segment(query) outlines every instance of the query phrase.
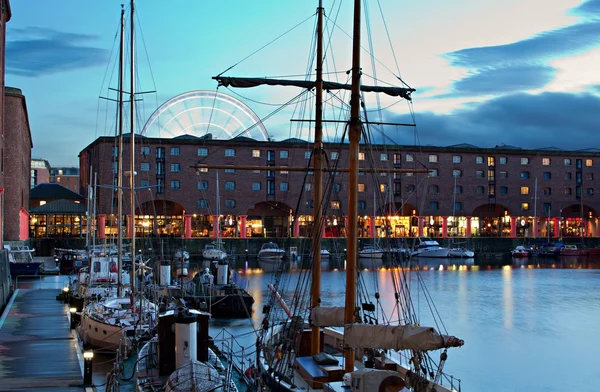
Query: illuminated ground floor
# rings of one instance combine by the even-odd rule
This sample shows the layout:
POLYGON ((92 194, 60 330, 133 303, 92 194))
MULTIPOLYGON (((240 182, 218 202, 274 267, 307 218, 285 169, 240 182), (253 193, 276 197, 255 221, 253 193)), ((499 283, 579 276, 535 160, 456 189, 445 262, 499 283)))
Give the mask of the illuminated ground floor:
MULTIPOLYGON (((402 238, 424 236, 440 238, 457 237, 467 238, 478 237, 531 238, 538 237, 552 238, 567 237, 598 237, 598 218, 548 217, 516 216, 484 217, 462 216, 391 216, 361 216, 358 220, 358 236, 365 238, 402 238)), ((136 237, 158 236, 180 238, 241 238, 264 237, 274 238, 297 237, 310 237, 314 226, 313 217, 308 215, 295 218, 290 216, 232 215, 215 215, 184 214, 167 216, 136 215, 135 221, 136 237)), ((29 217, 30 237, 37 238, 68 237, 84 237, 91 232, 99 239, 118 235, 119 223, 116 215, 99 214, 95 220, 82 215, 72 214, 34 214, 29 217)), ((346 237, 347 218, 342 216, 326 216, 323 223, 322 237, 346 237)), ((133 235, 129 217, 124 217, 121 225, 125 238, 133 235)))

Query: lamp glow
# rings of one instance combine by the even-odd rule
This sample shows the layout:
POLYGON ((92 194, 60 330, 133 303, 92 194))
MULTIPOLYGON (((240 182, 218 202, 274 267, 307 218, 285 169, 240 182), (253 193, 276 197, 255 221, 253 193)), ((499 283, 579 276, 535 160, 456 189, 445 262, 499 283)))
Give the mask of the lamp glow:
POLYGON ((83 354, 83 358, 86 360, 90 360, 93 359, 94 355, 93 351, 85 351, 83 354))
POLYGON ((73 307, 69 309, 69 312, 72 314, 77 312, 77 309, 73 307))

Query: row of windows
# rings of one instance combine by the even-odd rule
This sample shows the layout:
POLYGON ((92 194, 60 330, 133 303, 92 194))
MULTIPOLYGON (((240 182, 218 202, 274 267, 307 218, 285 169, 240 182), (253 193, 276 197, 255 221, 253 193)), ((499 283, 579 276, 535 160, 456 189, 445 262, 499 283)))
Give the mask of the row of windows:
MULTIPOLYGON (((579 170, 584 162, 586 167, 593 167, 593 159, 575 159, 576 166, 579 170)), ((205 146, 197 149, 197 156, 208 156, 209 150, 205 146)), ((232 148, 227 148, 224 152, 225 157, 236 157, 236 150, 232 148)), ((156 147, 156 154, 157 158, 164 158, 165 154, 165 147, 156 147)), ((170 147, 170 156, 180 156, 181 152, 179 147, 170 147)), ((428 163, 435 163, 439 162, 439 155, 435 154, 430 154, 428 158, 428 163)), ((151 150, 149 146, 142 146, 141 151, 142 155, 147 156, 151 154, 151 150)), ((289 150, 279 150, 279 157, 286 160, 289 156, 289 150)), ((454 155, 452 159, 453 164, 462 163, 463 159, 461 155, 454 155)), ((384 152, 380 154, 380 161, 389 161, 390 154, 384 152)), ((547 157, 542 157, 542 165, 547 166, 551 166, 551 158, 547 157)), ((520 165, 528 165, 531 159, 527 157, 520 157, 520 165)), ((251 155, 256 158, 261 158, 261 150, 257 149, 253 149, 251 155)), ((486 159, 482 156, 475 156, 475 164, 483 164, 486 159)), ((569 158, 563 158, 563 166, 572 166, 573 159, 569 158)), ((495 157, 487 156, 487 162, 488 166, 495 166, 495 157)), ((394 163, 401 163, 401 155, 398 153, 393 153, 394 163)), ((405 157, 406 162, 414 162, 414 154, 407 153, 405 157)), ((275 155, 275 151, 269 150, 267 153, 267 159, 274 160, 275 155)), ((499 164, 503 165, 508 163, 508 157, 503 156, 499 158, 499 164)), ((339 157, 339 152, 331 152, 331 159, 336 161, 339 157)), ((118 154, 118 147, 113 145, 113 155, 115 158, 118 154)), ((305 151, 305 158, 310 159, 312 155, 312 151, 305 151)), ((365 152, 359 152, 359 160, 365 160, 365 152)))
MULTIPOLYGON (((437 185, 429 185, 428 190, 428 194, 435 195, 440 193, 440 187, 437 185)), ((527 195, 531 194, 531 187, 526 186, 519 187, 521 195, 527 195)), ((509 188, 505 186, 501 186, 499 189, 499 195, 509 195, 509 188)), ((542 189, 543 195, 547 196, 552 194, 552 187, 543 187, 542 189)), ((563 187, 563 194, 569 196, 573 194, 571 187, 563 187)), ((478 186, 475 193, 481 195, 485 193, 485 186, 478 186)), ((457 185, 454 189, 456 194, 463 194, 463 186, 457 185)), ((591 196, 595 193, 593 188, 587 188, 585 193, 589 196, 591 196)), ((414 185, 410 184, 406 188, 408 192, 413 192, 415 189, 414 185)), ((495 189, 492 185, 488 189, 489 194, 494 194, 495 189)), ((576 195, 580 197, 580 187, 576 187, 576 195)))

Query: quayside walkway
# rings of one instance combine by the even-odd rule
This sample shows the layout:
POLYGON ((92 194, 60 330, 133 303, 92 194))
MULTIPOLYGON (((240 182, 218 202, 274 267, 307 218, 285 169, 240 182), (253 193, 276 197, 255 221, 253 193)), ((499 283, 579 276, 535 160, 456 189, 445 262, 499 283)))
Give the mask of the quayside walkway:
POLYGON ((0 320, 0 391, 46 391, 51 392, 74 391, 92 391, 92 388, 85 388, 83 384, 82 359, 77 342, 70 329, 68 314, 68 305, 56 300, 56 296, 64 285, 62 277, 34 277, 24 280, 18 277, 15 286, 15 291, 0 320))

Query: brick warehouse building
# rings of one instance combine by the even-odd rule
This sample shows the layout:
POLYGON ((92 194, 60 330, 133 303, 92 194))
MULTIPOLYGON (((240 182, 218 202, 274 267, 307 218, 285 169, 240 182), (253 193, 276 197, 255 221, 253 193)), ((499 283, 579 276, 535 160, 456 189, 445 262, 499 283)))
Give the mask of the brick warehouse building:
MULTIPOLYGON (((564 151, 556 149, 526 150, 504 145, 493 148, 481 148, 464 144, 447 147, 426 147, 378 145, 361 152, 362 167, 368 160, 381 170, 375 177, 365 172, 359 179, 360 234, 365 237, 430 235, 435 237, 470 236, 526 237, 597 236, 599 203, 594 188, 600 165, 600 151, 564 151), (387 174, 387 168, 421 169, 427 167, 431 174, 387 174)), ((254 170, 237 170, 241 166, 285 166, 299 168, 308 168, 312 145, 296 138, 280 141, 258 141, 243 137, 227 140, 215 140, 187 135, 174 138, 148 138, 136 135, 136 235, 157 234, 190 237, 215 237, 217 170, 219 177, 221 235, 227 237, 258 237, 309 236, 312 224, 312 176, 310 172, 254 170), (196 166, 226 165, 223 169, 189 167, 196 166)), ((116 233, 116 215, 117 137, 99 137, 80 153, 81 182, 80 189, 84 190, 95 181, 98 185, 96 199, 99 235, 116 233), (90 166, 95 179, 89 181, 90 166)), ((347 181, 345 172, 332 169, 332 191, 327 203, 325 236, 344 236, 347 195, 347 181)), ((347 144, 325 144, 327 163, 330 168, 347 166, 347 144)), ((129 144, 126 136, 124 146, 124 173, 129 173, 129 144)), ((125 189, 124 214, 130 213, 129 198, 125 189)))

